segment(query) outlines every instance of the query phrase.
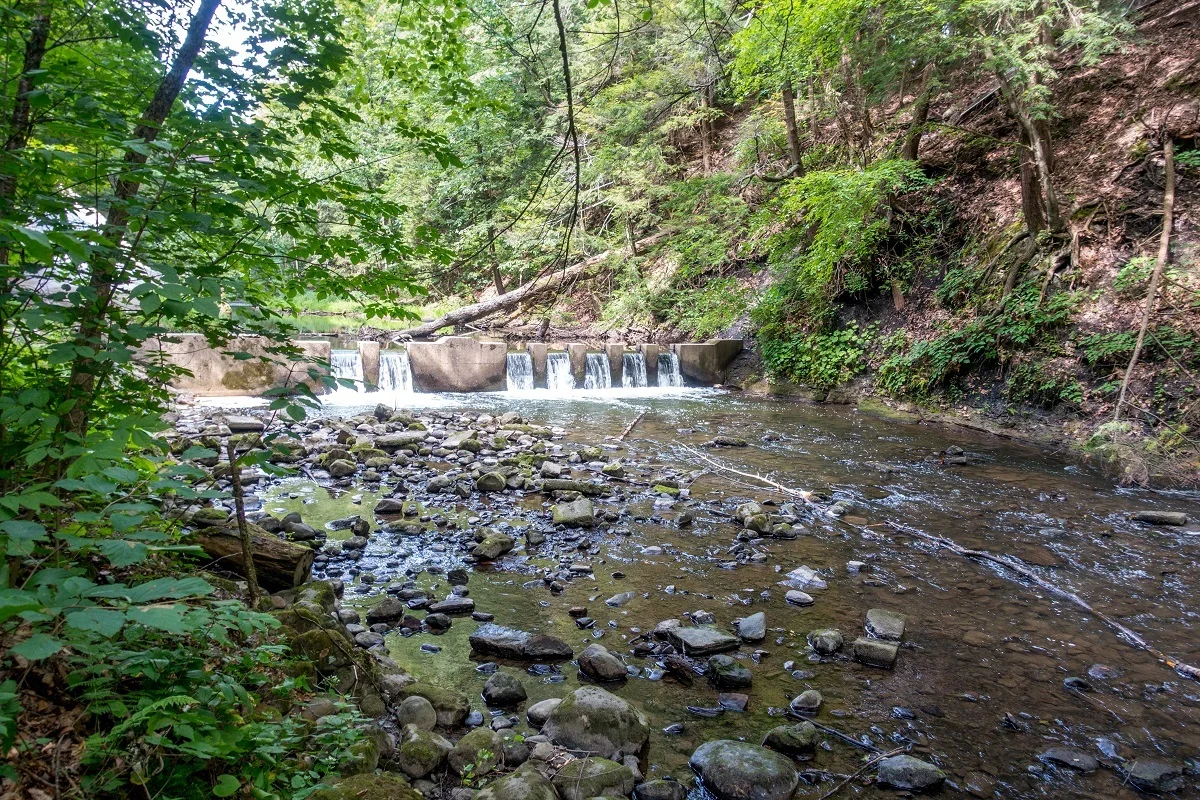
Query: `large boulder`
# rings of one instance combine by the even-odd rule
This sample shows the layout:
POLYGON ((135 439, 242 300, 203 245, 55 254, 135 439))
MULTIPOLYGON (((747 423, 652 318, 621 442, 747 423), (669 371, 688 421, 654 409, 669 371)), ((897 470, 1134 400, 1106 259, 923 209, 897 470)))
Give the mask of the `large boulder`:
POLYGON ((423 778, 441 766, 453 748, 452 744, 442 736, 433 732, 421 730, 410 724, 401 731, 401 742, 395 757, 395 762, 405 774, 414 779, 423 778))
POLYGON ((400 694, 406 699, 415 696, 428 700, 435 710, 438 726, 449 728, 457 727, 463 723, 470 711, 470 703, 466 697, 457 691, 429 683, 418 682, 405 687, 400 694))
POLYGON ((585 497, 571 502, 555 504, 551 508, 551 515, 553 523, 572 527, 591 527, 596 524, 594 507, 591 501, 585 497))
POLYGON ((601 682, 613 682, 624 680, 627 676, 626 668, 620 660, 608 650, 601 645, 595 643, 590 645, 581 652, 578 658, 579 667, 581 672, 588 677, 601 682))
MULTIPOLYGON (((422 795, 410 787, 406 780, 400 775, 381 773, 377 774, 361 774, 340 778, 329 784, 320 786, 310 796, 310 800, 422 800, 422 795)), ((503 800, 549 800, 549 798, 503 798, 503 800)))
POLYGON ((878 765, 878 782, 883 785, 905 791, 921 791, 936 788, 945 780, 945 773, 935 766, 909 755, 898 755, 881 760, 878 765))
POLYGON ((515 540, 509 535, 497 532, 489 534, 473 548, 472 555, 481 560, 491 561, 511 551, 515 545, 515 540))
POLYGON ((647 740, 649 733, 649 725, 644 715, 624 700, 598 687, 584 686, 568 695, 551 713, 541 731, 554 743, 569 749, 607 757, 638 753, 647 740))
POLYGON ((569 644, 552 636, 530 633, 492 623, 481 625, 468 639, 473 650, 480 653, 517 660, 553 660, 570 659, 573 654, 569 644))
POLYGON ((690 757, 689 764, 696 771, 706 788, 719 800, 788 800, 798 785, 799 776, 791 760, 777 753, 754 744, 730 740, 719 740, 702 744, 690 757))
POLYGON ((485 683, 482 693, 484 699, 490 706, 509 707, 515 707, 527 698, 527 693, 523 684, 515 677, 503 672, 495 672, 485 683))
POLYGON ((552 779, 552 783, 562 800, 589 800, 596 797, 626 797, 632 792, 635 785, 635 779, 631 770, 622 764, 603 758, 586 758, 573 760, 561 768, 552 779))
POLYGON ((526 716, 531 727, 539 730, 545 723, 551 714, 562 702, 560 698, 552 698, 540 701, 528 707, 526 711, 526 716))
POLYGON ((410 724, 421 730, 431 731, 437 726, 437 712, 428 699, 417 695, 413 695, 404 699, 395 709, 395 721, 402 728, 410 724))
POLYGON ((499 765, 501 749, 501 739, 498 733, 485 726, 473 730, 462 737, 450 752, 447 758, 450 767, 457 775, 462 775, 469 770, 476 776, 486 775, 499 765))
POLYGON ((523 765, 511 774, 502 777, 485 787, 476 795, 475 800, 559 800, 553 786, 530 762, 523 765))

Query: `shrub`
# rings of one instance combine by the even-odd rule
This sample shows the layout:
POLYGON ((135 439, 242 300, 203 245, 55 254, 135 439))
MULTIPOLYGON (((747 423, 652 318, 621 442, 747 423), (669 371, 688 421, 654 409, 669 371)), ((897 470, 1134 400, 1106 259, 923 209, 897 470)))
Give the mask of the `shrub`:
POLYGON ((871 330, 861 330, 852 322, 844 328, 826 333, 799 333, 788 339, 772 339, 761 342, 762 356, 768 371, 772 376, 821 389, 830 389, 845 382, 864 369, 866 365, 864 357, 871 338, 871 330))

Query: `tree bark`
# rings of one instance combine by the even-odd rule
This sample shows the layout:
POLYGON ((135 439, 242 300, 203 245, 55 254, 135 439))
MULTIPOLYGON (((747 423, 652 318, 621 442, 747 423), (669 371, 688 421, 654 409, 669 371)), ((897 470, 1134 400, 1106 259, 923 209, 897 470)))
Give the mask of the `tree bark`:
MULTIPOLYGON (((391 337, 423 338, 431 336, 444 327, 460 325, 506 310, 555 290, 580 277, 607 259, 613 251, 609 250, 591 257, 566 269, 554 272, 536 279, 503 295, 457 309, 431 321, 403 331, 394 332, 391 337)), ((643 250, 662 240, 667 234, 659 233, 636 242, 635 250, 643 250)))
POLYGON ((257 576, 253 551, 253 544, 245 513, 244 493, 241 481, 241 470, 238 461, 234 440, 231 436, 227 444, 227 457, 229 461, 232 492, 235 504, 235 516, 239 533, 242 557, 242 572, 247 582, 249 599, 251 608, 256 607, 260 591, 257 576))
POLYGON ((495 245, 495 238, 494 227, 489 225, 487 233, 489 241, 488 247, 492 277, 495 288, 498 296, 506 293, 503 277, 500 271, 499 262, 495 245))
POLYGON ((1022 212, 1028 233, 1034 237, 1045 228, 1045 219, 1036 169, 1033 159, 1029 138, 1024 129, 1021 128, 1018 152, 1022 206, 1022 212))
MULTIPOLYGON (((76 345, 102 351, 104 346, 100 339, 113 296, 122 279, 118 264, 120 259, 119 250, 130 221, 129 204, 138 194, 141 184, 136 172, 149 160, 146 155, 129 148, 124 155, 124 169, 116 183, 114 199, 108 211, 103 236, 115 250, 110 258, 97 257, 92 260, 89 284, 94 298, 83 312, 75 340, 76 345)), ((155 140, 184 84, 197 56, 205 43, 208 29, 221 0, 202 0, 190 23, 186 37, 169 71, 162 78, 133 135, 132 140, 149 143, 155 140)), ((67 397, 75 402, 65 417, 68 430, 82 436, 87 430, 91 395, 94 390, 98 361, 81 355, 73 362, 67 397)))
MULTIPOLYGON (((11 204, 17 188, 17 179, 9 160, 9 154, 22 150, 26 147, 33 128, 33 120, 29 94, 35 89, 34 82, 45 55, 51 26, 51 5, 47 2, 40 6, 30 25, 13 107, 9 122, 9 131, 4 143, 0 174, 0 213, 9 216, 12 211, 11 204)), ((9 252, 7 248, 0 248, 0 265, 8 263, 9 252)))
POLYGON ((922 73, 920 88, 913 109, 913 115, 907 130, 905 141, 902 150, 902 158, 911 161, 918 161, 919 149, 925 126, 928 121, 928 116, 933 95, 933 76, 935 69, 935 64, 931 63, 926 65, 922 73))
MULTIPOLYGON (((258 582, 261 587, 271 592, 298 587, 308 579, 315 554, 312 548, 285 540, 247 522, 258 582)), ((198 545, 212 561, 205 565, 206 568, 246 576, 242 537, 237 526, 212 526, 195 531, 184 542, 198 545)))
POLYGON ((791 174, 798 177, 803 175, 802 156, 795 104, 795 98, 791 78, 784 80, 782 88, 782 98, 788 146, 790 170, 791 174))
POLYGON ((1114 421, 1119 421, 1122 407, 1124 403, 1133 372, 1138 363, 1150 322, 1158 300, 1158 290, 1164 270, 1170 256, 1170 240, 1173 224, 1173 213, 1175 197, 1175 176, 1173 143, 1169 134, 1164 133, 1165 186, 1163 208, 1163 223, 1157 259, 1152 275, 1135 348, 1125 374, 1114 414, 1114 421))
POLYGON ((1051 135, 1047 126, 1043 120, 1035 120, 1025 107, 1021 99, 1003 74, 997 74, 1001 89, 1011 112, 1016 119, 1028 144, 1041 193, 1041 198, 1047 227, 1052 234, 1059 235, 1065 231, 1065 225, 1061 216, 1052 176, 1053 168, 1053 159, 1051 135))

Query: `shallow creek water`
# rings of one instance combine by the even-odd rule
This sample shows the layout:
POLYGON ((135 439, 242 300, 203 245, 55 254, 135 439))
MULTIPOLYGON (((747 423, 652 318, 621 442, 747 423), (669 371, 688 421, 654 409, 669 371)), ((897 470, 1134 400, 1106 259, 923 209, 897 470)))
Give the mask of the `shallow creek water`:
MULTIPOLYGON (((493 413, 514 409, 531 422, 566 427, 568 444, 600 444, 647 411, 625 444, 627 457, 697 471, 703 465, 678 445, 697 445, 717 434, 745 437, 751 446, 712 452, 723 463, 856 504, 852 522, 822 519, 796 540, 766 539, 755 545, 768 559, 730 569, 727 553, 741 526, 702 509, 688 529, 670 524, 676 511, 647 502, 633 509, 635 520, 598 529, 575 559, 594 569, 554 596, 538 580, 542 570, 560 563, 522 548, 470 576, 470 596, 500 624, 559 636, 577 651, 597 640, 642 671, 611 690, 642 708, 652 722, 647 777, 690 777, 686 759, 700 743, 721 737, 759 742, 798 692, 815 687, 825 698, 816 720, 885 751, 913 742, 913 754, 943 766, 954 788, 982 797, 1135 797, 1138 793, 1111 768, 1083 775, 1042 765, 1036 755, 1055 745, 1069 745, 1107 759, 1156 758, 1196 766, 1200 751, 1200 687, 1123 642, 1095 616, 995 568, 954 555, 883 525, 888 520, 951 538, 963 546, 1016 556, 1048 580, 1069 589, 1185 663, 1200 664, 1196 590, 1200 583, 1200 528, 1150 528, 1126 520, 1131 510, 1155 508, 1198 513, 1197 496, 1126 490, 1037 450, 950 428, 885 421, 842 408, 707 393, 691 396, 543 402, 499 394, 473 397, 457 407, 493 413), (716 707, 717 691, 698 677, 693 686, 647 677, 655 662, 630 656, 628 642, 660 621, 701 609, 713 613, 720 628, 759 610, 766 613, 768 638, 735 654, 754 674, 748 709, 707 719, 688 712, 687 706, 716 707), (889 608, 908 617, 897 667, 889 672, 837 658, 809 662, 804 637, 811 629, 838 627, 849 641, 860 634, 868 608, 889 608), (829 584, 810 608, 786 605, 781 575, 802 564, 820 571, 829 584), (968 466, 942 466, 933 454, 957 444, 974 457, 968 466), (580 631, 566 611, 586 605, 596 629, 580 631), (619 609, 605 606, 606 598, 627 590, 636 596, 619 609), (1085 677, 1094 692, 1069 691, 1063 679, 1085 677), (859 575, 846 570, 851 559, 870 565, 859 575), (680 735, 662 732, 672 722, 684 724, 680 735)), ((444 635, 386 636, 391 655, 421 679, 459 688, 485 711, 479 692, 486 678, 471 659, 468 636, 479 624, 458 616, 444 635)), ((371 510, 378 495, 360 487, 342 494, 292 478, 272 487, 264 499, 269 512, 298 511, 313 525, 371 510)), ((381 579, 427 564, 458 566, 453 552, 397 550, 397 545, 373 540, 359 566, 381 579)), ((710 472, 691 484, 688 501, 786 499, 750 482, 710 472)), ((524 681, 531 702, 568 693, 582 681, 569 661, 550 674, 534 674, 521 663, 500 663, 524 681)), ((865 752, 827 735, 824 746, 803 768, 850 775, 863 765, 865 752)), ((382 597, 380 586, 347 581, 346 603, 364 609, 382 597)), ((425 572, 416 581, 434 597, 450 593, 443 576, 425 572)), ((468 525, 451 494, 442 507, 426 509, 468 525)), ((845 787, 839 796, 896 796, 892 791, 845 787)), ((820 797, 834 782, 799 790, 797 797, 820 797)), ((540 512, 544 498, 529 494, 524 506, 540 512)), ((1194 774, 1180 796, 1195 790, 1194 774)))

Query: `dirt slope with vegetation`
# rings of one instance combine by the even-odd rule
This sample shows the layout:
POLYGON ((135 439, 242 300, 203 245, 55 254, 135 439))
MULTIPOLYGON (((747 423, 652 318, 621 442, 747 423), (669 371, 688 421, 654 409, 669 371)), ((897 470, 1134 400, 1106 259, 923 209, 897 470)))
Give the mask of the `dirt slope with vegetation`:
MULTIPOLYGON (((841 401, 871 396, 897 409, 1069 447, 1130 483, 1197 484, 1197 372, 1200 368, 1197 200, 1200 196, 1200 17, 1177 4, 1145 2, 1125 15, 1099 51, 1063 45, 1044 47, 1029 59, 1042 59, 1037 126, 1048 139, 1060 223, 1050 223, 1015 104, 995 76, 961 53, 944 52, 931 80, 909 70, 886 80, 809 70, 809 94, 796 100, 799 163, 789 158, 785 104, 773 92, 737 92, 755 21, 743 22, 731 36, 730 90, 664 132, 644 123, 641 136, 662 138, 667 168, 640 188, 646 200, 645 225, 633 230, 667 232, 667 240, 647 253, 631 253, 626 242, 607 240, 614 253, 599 270, 536 306, 492 317, 490 330, 517 339, 532 337, 662 341, 745 335, 754 345, 730 376, 745 388, 841 401), (1162 232, 1167 141, 1172 145, 1175 189, 1170 256, 1119 420, 1115 405, 1136 344, 1162 232), (916 163, 902 157, 917 130, 916 163)), ((580 220, 594 250, 606 244, 593 233, 611 224, 615 202, 601 198, 580 220)), ((585 145, 599 149, 613 132, 597 123, 585 145)), ((584 104, 584 120, 604 92, 584 104)))

